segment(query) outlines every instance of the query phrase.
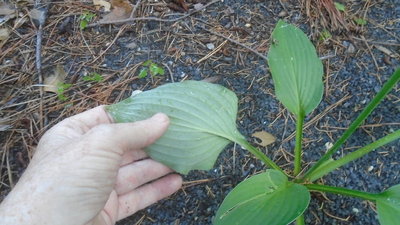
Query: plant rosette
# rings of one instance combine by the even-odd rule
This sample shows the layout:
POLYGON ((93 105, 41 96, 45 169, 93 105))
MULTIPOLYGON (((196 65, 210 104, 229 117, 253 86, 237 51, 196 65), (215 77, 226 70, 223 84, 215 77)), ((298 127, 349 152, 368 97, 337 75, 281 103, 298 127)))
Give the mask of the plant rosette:
MULTIPOLYGON (((310 168, 302 173, 302 136, 305 117, 317 107, 322 99, 323 91, 323 66, 312 43, 300 29, 281 20, 277 24, 272 34, 272 42, 268 55, 268 62, 274 83, 276 97, 296 117, 296 139, 294 151, 294 171, 285 171, 261 151, 249 143, 236 127, 238 100, 235 93, 220 85, 197 81, 187 81, 162 85, 154 89, 136 94, 127 99, 107 107, 108 112, 116 122, 132 122, 145 119, 159 112, 167 114, 170 119, 170 125, 166 133, 146 150, 149 156, 180 173, 185 174, 192 170, 208 170, 212 168, 219 154, 229 143, 234 142, 241 145, 270 168, 241 182, 226 196, 214 218, 214 225, 250 224, 255 225, 284 225, 296 220, 297 224, 305 224, 303 213, 307 209, 310 199, 310 191, 318 191, 362 198, 376 203, 379 221, 383 225, 396 225, 400 219, 400 185, 394 186, 381 193, 372 193, 318 184, 318 179, 338 168, 384 145, 397 140, 400 136, 399 129, 373 142, 334 161, 331 157, 365 120, 393 88, 400 79, 400 69, 396 70, 377 94, 330 149, 310 168)), ((150 61, 147 66, 152 66, 150 61)))

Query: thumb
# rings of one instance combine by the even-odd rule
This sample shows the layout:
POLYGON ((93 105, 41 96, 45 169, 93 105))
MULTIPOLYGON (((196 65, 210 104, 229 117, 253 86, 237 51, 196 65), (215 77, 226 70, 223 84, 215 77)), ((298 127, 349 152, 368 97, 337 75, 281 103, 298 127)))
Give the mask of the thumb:
POLYGON ((84 136, 86 143, 90 143, 92 149, 101 149, 115 152, 122 155, 125 152, 131 150, 137 150, 146 147, 154 142, 164 134, 168 127, 169 123, 169 118, 165 114, 159 113, 148 119, 131 123, 101 124, 90 129, 84 136))

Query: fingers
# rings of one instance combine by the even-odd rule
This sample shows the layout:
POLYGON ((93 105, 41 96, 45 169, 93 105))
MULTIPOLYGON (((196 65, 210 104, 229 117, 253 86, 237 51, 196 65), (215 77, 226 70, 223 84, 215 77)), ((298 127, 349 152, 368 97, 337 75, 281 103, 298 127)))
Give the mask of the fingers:
POLYGON ((121 167, 129 164, 135 161, 137 161, 148 157, 148 156, 145 151, 141 150, 136 150, 138 151, 128 151, 123 154, 121 163, 120 165, 121 167))
POLYGON ((111 225, 116 223, 117 222, 118 210, 118 197, 117 193, 113 190, 111 193, 109 198, 102 211, 92 220, 90 224, 103 225, 111 225))
POLYGON ((145 159, 125 166, 121 168, 118 173, 117 178, 115 189, 118 195, 122 195, 132 191, 136 188, 153 180, 155 180, 167 174, 172 172, 172 170, 166 166, 162 164, 151 159, 145 159))
POLYGON ((182 178, 176 174, 172 174, 138 188, 133 191, 123 195, 119 196, 118 220, 123 219, 144 208, 172 194, 177 191, 181 187, 182 183, 182 178))
POLYGON ((86 133, 83 138, 90 149, 101 149, 115 152, 121 155, 129 150, 139 150, 151 144, 160 137, 166 131, 169 124, 169 118, 164 114, 158 113, 149 119, 132 123, 107 124, 96 126, 86 133))
POLYGON ((62 128, 68 127, 66 128, 71 128, 80 133, 83 134, 90 130, 92 128, 98 125, 103 124, 108 124, 112 122, 111 118, 109 116, 105 110, 105 106, 99 106, 81 113, 77 114, 66 119, 65 119, 57 125, 56 124, 55 128, 61 127, 62 128))

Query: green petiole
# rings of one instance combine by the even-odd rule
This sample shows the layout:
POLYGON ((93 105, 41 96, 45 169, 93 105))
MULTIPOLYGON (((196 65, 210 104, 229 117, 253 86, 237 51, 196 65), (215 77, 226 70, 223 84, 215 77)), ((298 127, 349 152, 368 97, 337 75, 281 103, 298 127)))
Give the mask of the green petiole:
POLYGON ((257 158, 262 161, 268 166, 281 172, 287 176, 287 174, 275 163, 268 157, 258 149, 249 143, 244 138, 242 139, 237 140, 237 143, 244 147, 246 149, 251 153, 257 158))
POLYGON ((368 145, 353 152, 348 154, 341 158, 337 160, 332 161, 322 166, 317 170, 316 170, 308 176, 309 181, 314 181, 321 177, 338 168, 356 159, 357 159, 374 150, 399 138, 400 138, 400 130, 398 130, 394 132, 368 145))
POLYGON ((303 125, 305 116, 303 111, 301 109, 300 112, 298 116, 297 115, 296 128, 296 141, 294 153, 295 153, 294 170, 294 176, 297 176, 301 171, 301 159, 302 147, 302 143, 303 125))
POLYGON ((342 195, 360 198, 367 200, 375 201, 381 197, 381 194, 371 193, 361 191, 353 190, 345 188, 329 186, 317 184, 304 184, 305 187, 312 191, 318 191, 336 194, 340 194, 342 195))
POLYGON ((393 88, 400 79, 400 69, 397 69, 395 72, 385 84, 382 88, 372 100, 360 114, 343 134, 339 140, 326 152, 324 156, 313 165, 307 172, 301 180, 304 181, 310 178, 311 174, 316 170, 320 168, 322 164, 329 160, 333 153, 337 151, 340 147, 354 132, 369 115, 379 104, 385 97, 393 88))
POLYGON ((299 216, 296 220, 296 225, 305 225, 304 214, 303 214, 299 216))

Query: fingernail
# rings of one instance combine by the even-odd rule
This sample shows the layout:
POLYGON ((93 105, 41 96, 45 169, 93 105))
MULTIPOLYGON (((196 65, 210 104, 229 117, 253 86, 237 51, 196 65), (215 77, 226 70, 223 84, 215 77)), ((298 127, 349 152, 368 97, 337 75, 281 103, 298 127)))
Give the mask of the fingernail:
POLYGON ((168 122, 169 119, 168 119, 167 115, 166 115, 162 113, 158 113, 154 115, 151 119, 155 121, 160 123, 164 123, 168 122))

